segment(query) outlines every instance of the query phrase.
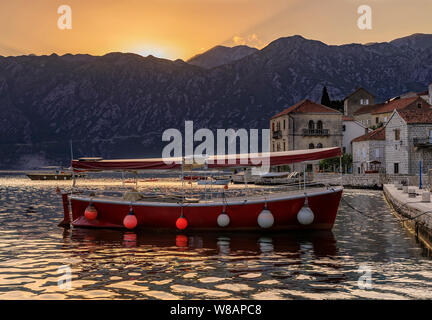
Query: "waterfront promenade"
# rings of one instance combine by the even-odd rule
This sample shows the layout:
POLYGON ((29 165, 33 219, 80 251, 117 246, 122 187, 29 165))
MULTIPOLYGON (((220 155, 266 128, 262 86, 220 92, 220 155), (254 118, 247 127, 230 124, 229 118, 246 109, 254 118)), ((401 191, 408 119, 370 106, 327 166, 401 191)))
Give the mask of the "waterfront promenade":
MULTIPOLYGON (((418 186, 410 186, 407 188, 400 190, 401 188, 396 184, 384 184, 383 189, 384 195, 387 201, 403 224, 409 231, 413 232, 424 245, 430 250, 432 250, 432 203, 429 195, 429 201, 423 200, 423 193, 430 193, 429 189, 424 188, 420 190, 418 186)), ((428 198, 426 194, 426 199, 428 198)))

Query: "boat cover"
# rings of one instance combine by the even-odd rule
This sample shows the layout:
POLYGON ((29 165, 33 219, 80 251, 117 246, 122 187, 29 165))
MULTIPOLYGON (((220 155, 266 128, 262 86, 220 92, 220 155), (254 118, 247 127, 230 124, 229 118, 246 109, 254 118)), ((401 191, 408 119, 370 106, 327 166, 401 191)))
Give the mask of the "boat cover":
MULTIPOLYGON (((342 155, 340 147, 327 148, 264 153, 222 155, 210 156, 205 159, 208 168, 224 168, 247 167, 256 167, 266 165, 272 166, 283 165, 301 162, 332 158, 337 157, 342 155)), ((183 162, 187 163, 192 158, 171 158, 126 159, 106 160, 72 160, 72 167, 76 172, 81 171, 127 171, 150 170, 161 170, 180 169, 183 162)), ((200 158, 199 161, 204 161, 200 158)))

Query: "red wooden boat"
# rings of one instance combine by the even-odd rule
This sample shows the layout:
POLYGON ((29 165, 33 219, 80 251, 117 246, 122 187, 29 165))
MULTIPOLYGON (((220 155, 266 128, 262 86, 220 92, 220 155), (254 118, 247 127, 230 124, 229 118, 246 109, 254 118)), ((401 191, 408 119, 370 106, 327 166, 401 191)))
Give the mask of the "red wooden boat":
MULTIPOLYGON (((219 198, 209 200, 205 197, 190 199, 186 197, 149 197, 132 201, 123 197, 101 196, 77 194, 63 194, 64 218, 63 224, 71 224, 75 227, 102 228, 110 228, 182 230, 217 230, 221 231, 288 230, 296 229, 301 230, 311 229, 330 230, 334 224, 343 190, 341 186, 332 186, 328 184, 307 182, 305 177, 303 181, 299 180, 298 184, 289 186, 284 189, 271 187, 252 193, 245 187, 245 193, 240 195, 231 195, 229 190, 221 188, 219 198)), ((173 170, 182 168, 184 159, 174 159, 170 165, 160 159, 115 160, 85 161, 73 160, 72 167, 77 170, 98 171, 108 170, 123 171, 129 170, 138 171, 152 169, 166 169, 173 170)), ((342 156, 340 148, 319 149, 270 153, 267 159, 269 165, 275 166, 342 156)), ((209 161, 208 168, 236 168, 256 165, 255 155, 249 154, 247 164, 240 155, 224 156, 226 161, 209 161)), ((213 160, 222 156, 215 156, 213 160)))

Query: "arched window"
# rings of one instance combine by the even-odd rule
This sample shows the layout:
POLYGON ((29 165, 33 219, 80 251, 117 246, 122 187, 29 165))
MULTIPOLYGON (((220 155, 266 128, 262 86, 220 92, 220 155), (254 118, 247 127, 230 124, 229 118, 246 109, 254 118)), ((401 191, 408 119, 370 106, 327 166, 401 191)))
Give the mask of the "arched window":
POLYGON ((323 128, 323 124, 321 120, 320 119, 317 123, 317 128, 318 130, 322 130, 323 128))
POLYGON ((323 148, 323 147, 322 143, 318 143, 317 146, 317 148, 323 148))
POLYGON ((314 130, 315 129, 315 125, 313 120, 310 120, 309 123, 308 128, 309 126, 309 130, 314 130))
POLYGON ((314 149, 315 148, 313 143, 310 143, 309 145, 309 149, 314 149))

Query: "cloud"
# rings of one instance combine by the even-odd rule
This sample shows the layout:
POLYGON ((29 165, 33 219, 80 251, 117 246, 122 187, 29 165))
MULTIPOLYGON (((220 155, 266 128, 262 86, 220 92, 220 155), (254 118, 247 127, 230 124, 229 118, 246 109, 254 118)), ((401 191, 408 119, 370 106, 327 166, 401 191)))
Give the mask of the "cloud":
POLYGON ((246 45, 252 47, 261 48, 265 45, 263 41, 262 42, 254 32, 253 34, 252 34, 245 36, 234 36, 232 39, 233 43, 236 45, 246 45))

